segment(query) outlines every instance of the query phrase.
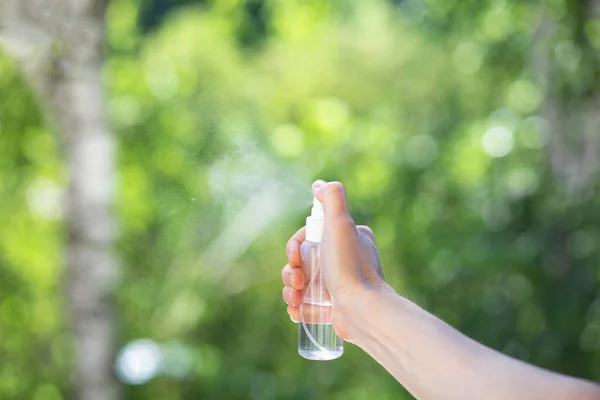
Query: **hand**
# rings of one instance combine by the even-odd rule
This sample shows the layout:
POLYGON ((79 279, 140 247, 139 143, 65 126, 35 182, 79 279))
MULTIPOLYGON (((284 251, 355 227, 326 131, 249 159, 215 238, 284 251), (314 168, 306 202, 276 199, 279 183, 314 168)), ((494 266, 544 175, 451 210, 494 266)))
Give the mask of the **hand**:
MULTIPOLYGON (((333 324, 337 334, 345 340, 351 340, 350 324, 353 313, 353 304, 362 300, 367 292, 384 290, 388 288, 385 283, 373 232, 368 226, 356 226, 348 211, 345 189, 341 183, 318 181, 313 184, 313 193, 323 204, 325 216, 325 227, 321 249, 321 262, 326 284, 332 298, 333 308, 333 324)), ((303 272, 300 247, 305 238, 305 228, 302 228, 292 236, 286 247, 286 251, 289 263, 282 269, 282 278, 285 285, 283 292, 284 301, 288 304, 288 312, 293 321, 299 322, 299 307, 302 303, 304 287, 307 279, 303 272)))

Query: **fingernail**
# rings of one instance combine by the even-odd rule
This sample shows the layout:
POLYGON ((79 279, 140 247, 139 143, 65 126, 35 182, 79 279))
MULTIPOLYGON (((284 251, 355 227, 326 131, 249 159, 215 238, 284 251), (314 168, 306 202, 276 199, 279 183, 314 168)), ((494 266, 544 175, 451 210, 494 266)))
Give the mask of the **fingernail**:
POLYGON ((318 180, 314 182, 312 186, 314 192, 317 193, 321 193, 324 189, 326 185, 326 183, 322 180, 318 180))

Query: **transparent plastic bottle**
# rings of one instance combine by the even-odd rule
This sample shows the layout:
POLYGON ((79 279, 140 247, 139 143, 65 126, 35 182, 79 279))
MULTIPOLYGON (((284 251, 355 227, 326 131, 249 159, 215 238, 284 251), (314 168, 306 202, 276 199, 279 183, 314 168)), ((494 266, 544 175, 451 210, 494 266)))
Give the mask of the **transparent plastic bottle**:
POLYGON ((320 263, 320 246, 322 239, 324 223, 324 215, 321 203, 315 198, 313 205, 311 216, 307 218, 306 231, 306 239, 301 246, 301 255, 303 263, 304 273, 307 279, 302 305, 300 307, 299 340, 299 354, 306 359, 315 360, 330 360, 338 358, 343 355, 343 340, 336 334, 332 324, 332 304, 330 294, 326 287, 320 263))

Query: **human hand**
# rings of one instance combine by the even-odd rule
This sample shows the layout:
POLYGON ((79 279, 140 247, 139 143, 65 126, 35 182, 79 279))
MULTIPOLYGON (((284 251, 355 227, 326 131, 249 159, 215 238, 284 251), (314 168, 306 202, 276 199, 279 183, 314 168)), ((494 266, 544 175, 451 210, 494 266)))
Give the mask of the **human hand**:
MULTIPOLYGON (((356 226, 348 211, 345 189, 341 183, 318 181, 313 184, 313 193, 323 205, 325 217, 325 226, 320 255, 326 285, 331 295, 333 324, 337 334, 345 340, 351 340, 349 324, 353 314, 353 305, 361 301, 366 293, 388 289, 385 283, 373 232, 368 226, 356 226)), ((284 301, 288 304, 288 314, 297 323, 299 319, 299 308, 302 303, 307 278, 302 267, 301 246, 305 239, 305 227, 294 234, 287 244, 286 251, 289 263, 282 269, 282 278, 285 285, 283 292, 284 301)))

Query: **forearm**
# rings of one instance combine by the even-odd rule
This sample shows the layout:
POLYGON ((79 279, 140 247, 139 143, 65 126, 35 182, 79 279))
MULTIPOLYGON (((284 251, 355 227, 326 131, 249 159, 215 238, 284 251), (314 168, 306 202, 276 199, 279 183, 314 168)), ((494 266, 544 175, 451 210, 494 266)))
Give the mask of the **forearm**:
POLYGON ((369 294, 367 300, 356 310, 355 317, 350 322, 350 330, 353 341, 371 355, 414 395, 420 400, 455 399, 496 399, 500 400, 511 399, 576 399, 583 400, 600 399, 600 389, 594 384, 546 371, 507 357, 476 342, 460 333, 442 321, 405 299, 390 292, 383 294, 369 294))

